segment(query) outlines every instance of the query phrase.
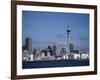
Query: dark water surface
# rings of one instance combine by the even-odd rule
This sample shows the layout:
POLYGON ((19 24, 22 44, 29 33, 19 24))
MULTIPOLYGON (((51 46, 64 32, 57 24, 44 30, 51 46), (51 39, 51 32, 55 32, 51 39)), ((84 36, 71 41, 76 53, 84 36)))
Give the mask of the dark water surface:
POLYGON ((89 66, 89 60, 51 60, 49 61, 23 61, 22 64, 22 68, 24 69, 28 69, 31 68, 29 69, 34 68, 43 68, 56 67, 66 67, 79 66, 89 66))

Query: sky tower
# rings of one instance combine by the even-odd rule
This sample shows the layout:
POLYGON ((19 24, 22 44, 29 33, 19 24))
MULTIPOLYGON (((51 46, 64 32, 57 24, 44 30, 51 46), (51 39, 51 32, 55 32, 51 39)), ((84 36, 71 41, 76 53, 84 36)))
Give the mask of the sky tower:
POLYGON ((68 25, 67 28, 67 55, 65 56, 70 55, 70 49, 71 37, 71 32, 70 25, 68 25))
POLYGON ((70 49, 71 37, 71 32, 70 25, 68 25, 67 28, 67 43, 66 50, 65 59, 70 59, 70 49))

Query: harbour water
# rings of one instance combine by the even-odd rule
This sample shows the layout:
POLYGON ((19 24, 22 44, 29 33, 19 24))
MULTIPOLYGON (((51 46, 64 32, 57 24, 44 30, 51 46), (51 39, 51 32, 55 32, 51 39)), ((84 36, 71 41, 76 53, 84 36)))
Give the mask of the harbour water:
POLYGON ((25 69, 38 68, 46 68, 59 67, 68 67, 81 66, 89 66, 89 59, 85 59, 87 60, 55 60, 41 61, 23 61, 22 64, 22 68, 25 69))

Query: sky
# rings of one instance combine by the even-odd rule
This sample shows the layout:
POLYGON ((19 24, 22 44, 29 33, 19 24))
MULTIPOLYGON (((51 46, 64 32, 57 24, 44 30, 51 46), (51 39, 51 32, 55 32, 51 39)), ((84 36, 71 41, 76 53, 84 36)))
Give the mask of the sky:
POLYGON ((36 48, 46 48, 49 44, 50 46, 57 45, 61 47, 66 47, 67 43, 67 28, 70 24, 71 32, 71 43, 75 44, 74 45, 74 48, 77 49, 89 49, 89 14, 75 13, 69 13, 53 12, 47 12, 31 11, 22 11, 22 45, 26 44, 25 43, 25 38, 27 37, 31 37, 32 39, 32 45, 33 49, 36 48))

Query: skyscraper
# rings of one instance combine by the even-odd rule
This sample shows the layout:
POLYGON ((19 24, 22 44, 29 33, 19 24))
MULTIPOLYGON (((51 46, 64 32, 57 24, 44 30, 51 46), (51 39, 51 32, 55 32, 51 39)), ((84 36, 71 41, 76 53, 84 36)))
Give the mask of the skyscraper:
POLYGON ((32 38, 28 37, 25 39, 25 44, 26 50, 29 50, 27 51, 32 52, 32 38))
POLYGON ((54 45, 53 48, 52 52, 55 57, 60 56, 60 50, 57 45, 54 45))
POLYGON ((74 48, 74 44, 70 43, 69 46, 70 52, 73 52, 74 48))

